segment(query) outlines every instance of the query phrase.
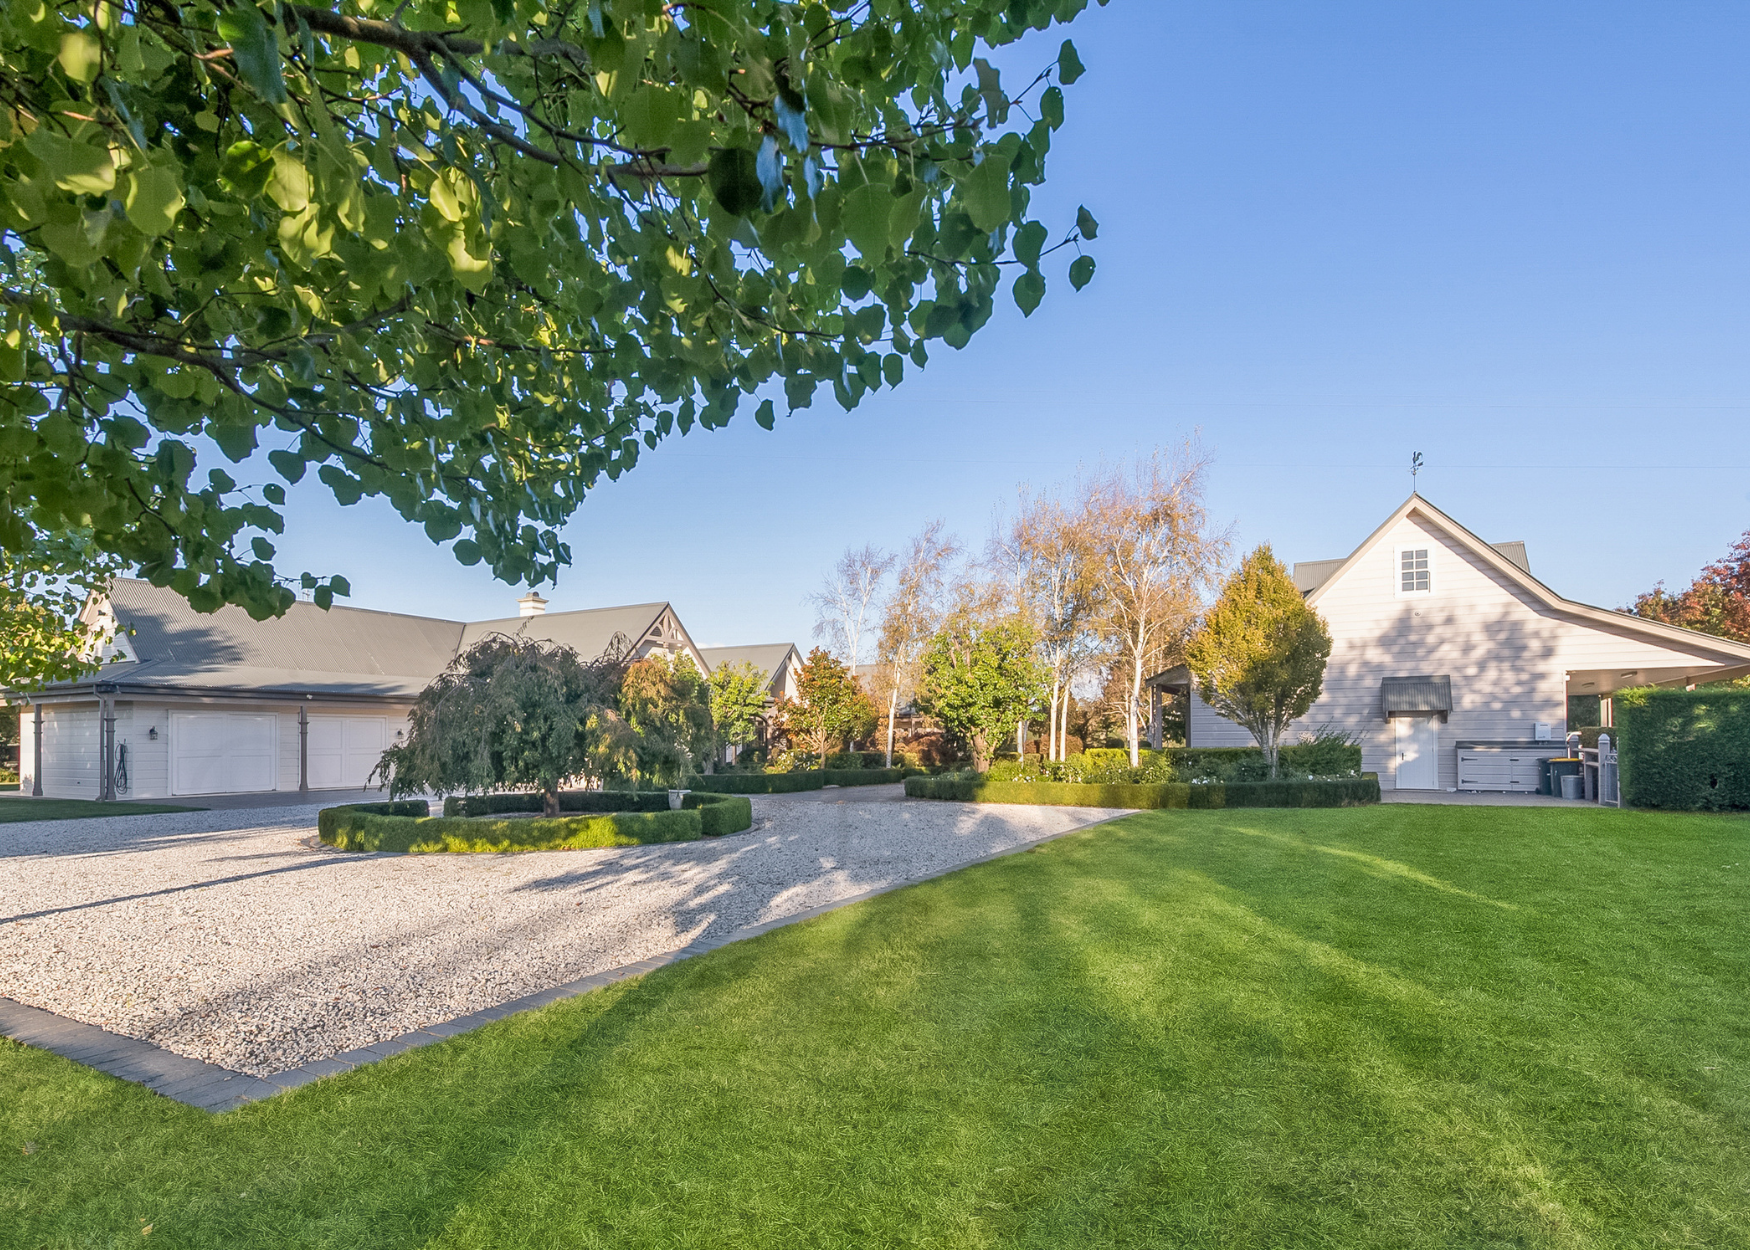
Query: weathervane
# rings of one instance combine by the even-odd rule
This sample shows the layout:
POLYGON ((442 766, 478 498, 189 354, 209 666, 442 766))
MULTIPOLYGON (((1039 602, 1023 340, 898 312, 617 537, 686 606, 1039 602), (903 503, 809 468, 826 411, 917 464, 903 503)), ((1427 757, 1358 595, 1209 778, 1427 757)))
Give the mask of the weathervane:
POLYGON ((1423 465, 1423 455, 1420 451, 1412 453, 1410 469, 1412 477, 1412 494, 1417 494, 1416 483, 1417 476, 1423 465))

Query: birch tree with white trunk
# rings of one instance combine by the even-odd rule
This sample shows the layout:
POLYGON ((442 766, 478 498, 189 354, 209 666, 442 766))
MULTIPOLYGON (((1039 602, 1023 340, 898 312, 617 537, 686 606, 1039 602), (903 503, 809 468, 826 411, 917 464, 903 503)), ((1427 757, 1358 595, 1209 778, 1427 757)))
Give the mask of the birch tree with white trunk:
POLYGON ((875 603, 887 574, 895 564, 895 556, 869 543, 860 549, 847 548, 826 578, 822 590, 808 597, 817 612, 813 637, 824 641, 853 673, 860 663, 863 644, 871 626, 875 603))
POLYGON ((900 706, 914 697, 920 682, 922 657, 945 612, 943 602, 949 566, 962 549, 956 539, 945 533, 942 520, 932 520, 912 540, 898 564, 894 588, 884 603, 877 647, 882 683, 887 687, 888 717, 885 764, 892 767, 896 716, 900 706))
POLYGON ((1124 725, 1131 766, 1140 764, 1139 737, 1145 679, 1166 666, 1198 621, 1202 591, 1213 584, 1227 552, 1227 535, 1212 533, 1203 491, 1208 457, 1189 442, 1175 450, 1159 449, 1128 468, 1114 468, 1096 477, 1088 486, 1085 521, 1103 594, 1100 632, 1117 651, 1125 684, 1124 725))
POLYGON ((1055 761, 1066 756, 1069 686, 1100 646, 1094 626, 1101 603, 1103 587, 1094 573, 1094 553, 1086 520, 1086 491, 1082 490, 1068 503, 1049 491, 1024 496, 1005 537, 997 545, 1011 555, 1024 608, 1038 635, 1042 661, 1052 677, 1048 711, 1047 756, 1055 761))

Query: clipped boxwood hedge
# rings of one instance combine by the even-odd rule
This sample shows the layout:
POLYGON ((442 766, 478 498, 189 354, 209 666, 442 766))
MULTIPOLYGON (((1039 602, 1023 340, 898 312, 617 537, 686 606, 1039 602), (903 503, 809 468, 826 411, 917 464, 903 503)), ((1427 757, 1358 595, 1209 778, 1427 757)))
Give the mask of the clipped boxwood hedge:
POLYGON ((784 773, 734 773, 702 775, 688 779, 688 787, 696 791, 705 791, 723 794, 780 794, 820 789, 823 783, 819 771, 784 773))
POLYGON ((689 793, 679 811, 669 809, 666 792, 594 791, 561 794, 562 811, 577 813, 560 817, 493 821, 479 818, 498 813, 542 810, 541 796, 520 794, 458 797, 446 800, 444 817, 430 818, 425 802, 357 805, 326 809, 318 815, 321 841, 342 850, 419 852, 490 852, 595 848, 693 840, 740 832, 752 826, 751 802, 742 796, 689 793))
POLYGON ((1698 687, 1694 690, 1642 688, 1617 692, 1612 698, 1621 735, 1617 757, 1623 806, 1672 810, 1728 811, 1750 809, 1750 689, 1722 685, 1698 687))
POLYGON ((826 785, 851 786, 897 783, 915 771, 905 768, 883 769, 874 768, 866 769, 851 768, 800 771, 783 773, 743 773, 711 774, 688 778, 686 785, 693 790, 734 794, 780 794, 816 790, 826 785))
POLYGON ((904 768, 885 769, 868 768, 864 769, 831 769, 821 770, 815 774, 821 777, 823 785, 854 786, 895 783, 903 780, 911 771, 904 768))
POLYGON ((1238 807, 1333 807, 1380 801, 1378 775, 1369 773, 1358 778, 1316 781, 1296 780, 1250 783, 1167 783, 1163 784, 1016 782, 990 781, 960 774, 937 777, 911 777, 904 782, 908 797, 980 802, 1101 807, 1141 810, 1162 809, 1214 809, 1238 807))

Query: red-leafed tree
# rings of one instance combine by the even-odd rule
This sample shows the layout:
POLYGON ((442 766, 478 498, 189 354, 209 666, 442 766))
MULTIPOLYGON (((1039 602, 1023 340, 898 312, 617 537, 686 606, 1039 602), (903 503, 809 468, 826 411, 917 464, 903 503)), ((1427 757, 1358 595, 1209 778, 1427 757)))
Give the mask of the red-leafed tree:
POLYGON ((1662 581, 1651 591, 1636 598, 1632 611, 1640 616, 1740 641, 1750 642, 1750 530, 1747 530, 1724 558, 1704 568, 1688 588, 1676 593, 1667 592, 1662 581))

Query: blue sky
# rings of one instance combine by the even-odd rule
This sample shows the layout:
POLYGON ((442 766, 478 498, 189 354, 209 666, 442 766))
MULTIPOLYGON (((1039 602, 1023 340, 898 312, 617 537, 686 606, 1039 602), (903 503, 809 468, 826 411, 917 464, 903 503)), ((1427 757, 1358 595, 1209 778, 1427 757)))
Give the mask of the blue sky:
MULTIPOLYGON (((1094 284, 1077 294, 1057 266, 1041 309, 1024 319, 1010 301, 962 353, 935 344, 930 368, 845 415, 828 398, 763 432, 747 413, 726 430, 671 439, 626 478, 598 489, 567 530, 576 562, 547 593, 554 610, 669 599, 701 645, 808 640, 812 616, 803 599, 846 545, 898 545, 931 516, 977 543, 1020 481, 1041 487, 1197 432, 1214 457, 1209 499, 1241 549, 1268 540, 1287 561, 1346 555, 1407 493, 1410 452, 1425 453, 1422 493, 1488 540, 1526 539, 1534 571, 1563 595, 1615 607, 1660 579, 1682 584, 1750 525, 1750 86, 1742 68, 1750 8, 1732 4, 1112 2, 1069 28, 1089 72, 1074 87, 1034 211, 1058 230, 1086 203, 1101 222, 1094 284)), ((378 503, 342 509, 318 490, 295 490, 281 568, 347 575, 354 605, 469 619, 510 614, 520 592, 459 564, 378 503)), ((1051 59, 1063 33, 1053 30, 1007 52, 1005 68, 1027 76, 1051 59)))

